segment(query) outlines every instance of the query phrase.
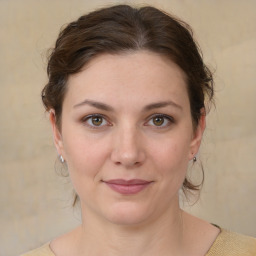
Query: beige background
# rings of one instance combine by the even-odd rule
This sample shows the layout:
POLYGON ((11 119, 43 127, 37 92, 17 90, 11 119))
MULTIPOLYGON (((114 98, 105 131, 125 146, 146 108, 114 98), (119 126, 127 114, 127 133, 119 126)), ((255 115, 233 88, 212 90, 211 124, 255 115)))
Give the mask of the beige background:
MULTIPOLYGON (((59 0, 0 0, 0 89, 0 208, 0 256, 15 255, 38 246, 78 224, 80 214, 71 207, 72 194, 67 180, 59 177, 56 173, 60 168, 56 162, 56 154, 52 141, 49 125, 40 100, 40 92, 46 81, 45 63, 44 54, 48 47, 52 46, 59 30, 60 26, 97 7, 101 7, 108 3, 120 3, 120 1, 59 0)), ((255 81, 256 61, 256 1, 222 0, 211 1, 203 0, 152 0, 145 3, 152 4, 175 14, 191 24, 204 53, 205 60, 215 71, 217 97, 215 106, 208 118, 208 128, 200 154, 205 170, 206 178, 205 185, 198 203, 192 207, 185 206, 185 208, 200 217, 229 229, 251 235, 256 237, 256 198, 256 89, 255 81)), ((143 3, 143 1, 125 1, 129 3, 143 3)), ((195 168, 194 173, 201 172, 195 168)))

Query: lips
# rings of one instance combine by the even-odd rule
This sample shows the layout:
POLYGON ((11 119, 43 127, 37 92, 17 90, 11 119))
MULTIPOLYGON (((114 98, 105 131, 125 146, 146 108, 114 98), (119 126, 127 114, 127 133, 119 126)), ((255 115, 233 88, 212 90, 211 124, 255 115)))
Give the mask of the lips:
POLYGON ((114 179, 112 180, 108 180, 103 182, 110 187, 114 191, 124 195, 129 195, 136 194, 140 192, 149 186, 149 185, 153 182, 144 180, 138 179, 127 180, 121 179, 114 179))

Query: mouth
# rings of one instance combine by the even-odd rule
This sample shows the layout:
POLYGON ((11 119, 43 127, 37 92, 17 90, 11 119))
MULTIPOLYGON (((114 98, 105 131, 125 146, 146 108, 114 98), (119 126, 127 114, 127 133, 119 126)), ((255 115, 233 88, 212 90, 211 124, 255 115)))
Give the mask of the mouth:
POLYGON ((152 182, 153 181, 149 181, 138 179, 127 180, 121 179, 115 179, 111 180, 103 181, 106 185, 110 187, 114 191, 124 195, 129 195, 136 194, 140 192, 149 186, 152 182))

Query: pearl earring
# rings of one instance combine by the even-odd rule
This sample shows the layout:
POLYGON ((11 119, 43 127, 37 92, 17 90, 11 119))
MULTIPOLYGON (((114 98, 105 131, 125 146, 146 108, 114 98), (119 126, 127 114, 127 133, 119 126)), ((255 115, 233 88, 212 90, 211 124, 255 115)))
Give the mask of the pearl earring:
POLYGON ((59 158, 61 163, 64 163, 65 161, 62 155, 60 155, 59 158))

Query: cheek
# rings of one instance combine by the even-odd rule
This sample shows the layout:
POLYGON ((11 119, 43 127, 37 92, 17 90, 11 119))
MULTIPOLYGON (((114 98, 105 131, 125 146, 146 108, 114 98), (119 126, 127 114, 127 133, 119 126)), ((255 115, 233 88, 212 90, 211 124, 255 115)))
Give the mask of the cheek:
POLYGON ((157 164, 157 168, 160 174, 163 178, 168 180, 179 179, 183 179, 186 173, 188 164, 189 145, 188 140, 166 139, 161 143, 149 146, 152 149, 150 155, 151 153, 152 165, 157 164))
POLYGON ((105 164, 109 149, 107 147, 108 144, 103 141, 92 140, 86 137, 77 136, 73 136, 65 141, 66 156, 67 160, 68 169, 71 181, 76 192, 83 201, 88 201, 91 197, 95 199, 94 197, 96 194, 95 185, 101 181, 102 177, 102 171, 104 164, 105 164))
POLYGON ((97 175, 109 154, 109 149, 108 147, 109 143, 105 143, 104 139, 97 139, 93 136, 89 136, 82 134, 77 133, 72 136, 67 137, 64 141, 64 146, 67 162, 69 168, 70 176, 72 173, 76 173, 79 175, 78 178, 84 176, 97 176, 97 175))

